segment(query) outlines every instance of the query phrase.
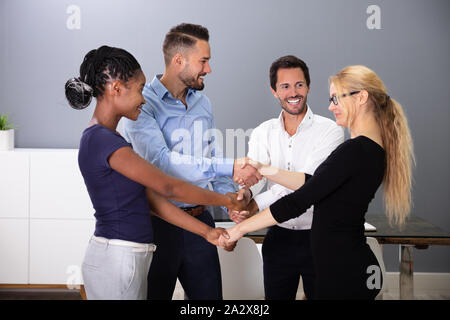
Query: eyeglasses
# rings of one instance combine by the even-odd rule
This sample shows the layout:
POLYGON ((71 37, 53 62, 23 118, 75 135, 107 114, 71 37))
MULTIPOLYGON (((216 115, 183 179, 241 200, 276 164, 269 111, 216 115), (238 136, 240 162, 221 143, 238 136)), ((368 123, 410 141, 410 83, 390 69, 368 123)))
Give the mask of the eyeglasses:
MULTIPOLYGON (((333 96, 329 98, 329 102, 331 103, 332 102, 335 104, 333 105, 338 105, 338 98, 337 96, 333 96)), ((352 92, 351 92, 347 94, 343 94, 339 97, 344 97, 353 95, 358 93, 361 91, 354 91, 352 92)))

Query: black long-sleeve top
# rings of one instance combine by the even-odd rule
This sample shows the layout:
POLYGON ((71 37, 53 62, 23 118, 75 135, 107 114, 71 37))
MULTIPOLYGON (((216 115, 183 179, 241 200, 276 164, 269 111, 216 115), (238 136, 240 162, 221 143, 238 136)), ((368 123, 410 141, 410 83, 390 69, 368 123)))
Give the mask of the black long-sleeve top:
POLYGON ((385 153, 383 148, 372 140, 364 136, 359 136, 341 143, 316 170, 313 176, 306 175, 305 183, 301 188, 279 200, 270 206, 271 213, 277 222, 283 222, 301 215, 312 205, 314 205, 314 211, 312 229, 312 245, 317 249, 324 246, 328 247, 336 245, 345 240, 355 240, 361 244, 364 240, 364 217, 369 205, 382 181, 385 168, 385 153), (327 240, 338 233, 337 243, 331 244, 327 240), (344 238, 340 237, 344 232, 344 238))
POLYGON ((373 299, 379 291, 371 289, 367 286, 370 266, 379 266, 378 261, 367 244, 364 234, 364 217, 368 207, 383 179, 385 168, 385 153, 383 148, 372 140, 364 136, 360 136, 348 140, 339 146, 330 155, 316 170, 313 176, 306 175, 305 183, 301 188, 279 200, 270 206, 271 213, 277 222, 283 222, 300 215, 313 204, 314 208, 311 236, 311 246, 316 274, 316 299, 373 299))

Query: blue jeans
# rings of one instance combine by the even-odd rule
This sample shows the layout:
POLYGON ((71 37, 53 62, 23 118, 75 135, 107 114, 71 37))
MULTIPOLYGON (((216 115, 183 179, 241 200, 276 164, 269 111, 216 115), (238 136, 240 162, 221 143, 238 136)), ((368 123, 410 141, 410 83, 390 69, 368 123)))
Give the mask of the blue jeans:
MULTIPOLYGON (((170 224, 152 215, 152 220, 154 236, 154 241, 158 248, 154 255, 148 277, 148 300, 169 300, 172 298, 176 283, 177 278, 178 278, 188 298, 192 300, 222 300, 222 288, 220 266, 216 247, 197 235, 170 224)), ((201 215, 194 217, 213 227, 214 227, 214 221, 211 215, 208 211, 204 211, 201 215)))

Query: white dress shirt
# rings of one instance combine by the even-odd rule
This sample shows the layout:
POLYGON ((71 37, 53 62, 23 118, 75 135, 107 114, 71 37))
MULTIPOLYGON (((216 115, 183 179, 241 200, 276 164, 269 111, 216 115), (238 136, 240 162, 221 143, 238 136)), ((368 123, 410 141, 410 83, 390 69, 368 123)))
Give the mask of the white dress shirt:
MULTIPOLYGON (((284 170, 302 172, 312 175, 316 169, 328 156, 334 149, 344 141, 344 130, 333 121, 318 115, 314 115, 309 106, 307 106, 307 111, 295 134, 291 137, 285 129, 282 110, 279 117, 264 122, 254 129, 250 137, 248 157, 252 159, 284 170)), ((267 191, 260 193, 267 181, 264 177, 260 182, 251 188, 255 200, 260 210, 267 209, 273 202, 294 191, 269 181, 267 191)), ((277 225, 289 229, 306 230, 311 228, 313 209, 313 205, 302 215, 277 225)))

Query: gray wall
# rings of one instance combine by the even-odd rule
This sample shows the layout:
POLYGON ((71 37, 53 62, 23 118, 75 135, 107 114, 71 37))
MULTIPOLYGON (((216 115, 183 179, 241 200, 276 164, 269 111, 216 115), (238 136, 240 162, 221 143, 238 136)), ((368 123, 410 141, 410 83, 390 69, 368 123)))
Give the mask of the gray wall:
MULTIPOLYGON (((263 121, 278 115, 280 108, 269 91, 268 70, 272 61, 281 55, 294 54, 305 60, 310 67, 312 81, 309 102, 315 113, 332 118, 332 114, 328 111, 328 76, 349 64, 364 64, 374 69, 384 81, 391 95, 403 104, 412 130, 417 160, 414 176, 414 206, 413 213, 450 232, 449 195, 450 170, 448 166, 449 146, 450 93, 447 76, 450 72, 449 1, 324 0, 320 1, 281 0, 217 1, 210 0, 170 1, 126 0, 70 0, 0 0, 0 112, 9 114, 17 128, 16 148, 77 148, 80 136, 91 116, 94 106, 79 112, 69 108, 64 98, 63 85, 69 77, 78 76, 79 65, 87 51, 103 44, 122 47, 133 53, 140 62, 148 79, 163 71, 161 48, 163 37, 170 27, 181 22, 191 22, 205 25, 210 29, 213 73, 207 76, 205 92, 212 101, 218 128, 224 132, 230 128, 253 128, 263 121), (72 3, 81 9, 80 29, 68 29, 67 22, 73 14, 65 12, 72 3), (371 29, 373 12, 365 12, 370 5, 380 6, 381 29, 371 29)), ((450 272, 450 248, 435 246, 425 250, 415 250, 415 272, 450 272)), ((384 254, 388 271, 398 271, 398 246, 384 246, 384 254)), ((368 211, 372 213, 383 212, 379 193, 368 211)))

